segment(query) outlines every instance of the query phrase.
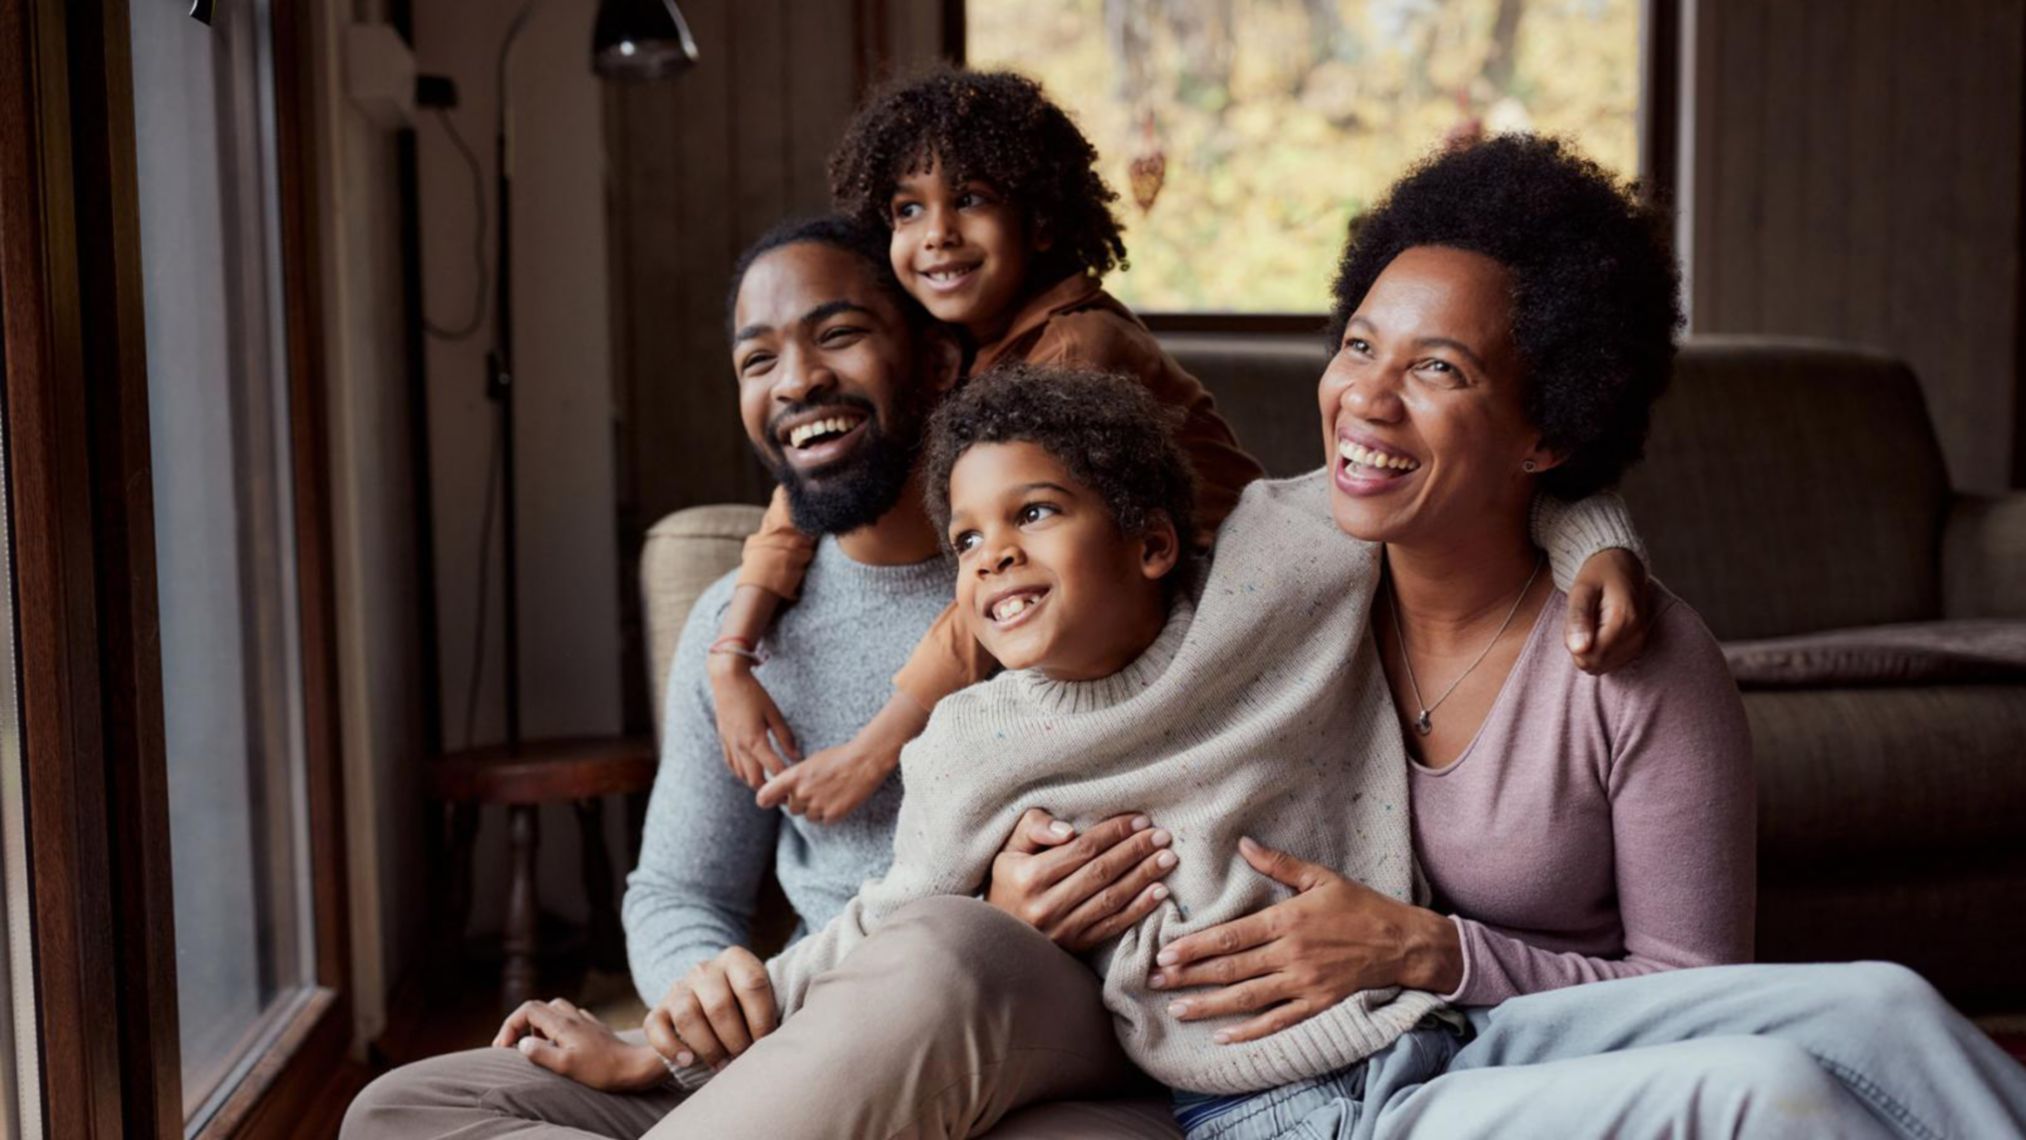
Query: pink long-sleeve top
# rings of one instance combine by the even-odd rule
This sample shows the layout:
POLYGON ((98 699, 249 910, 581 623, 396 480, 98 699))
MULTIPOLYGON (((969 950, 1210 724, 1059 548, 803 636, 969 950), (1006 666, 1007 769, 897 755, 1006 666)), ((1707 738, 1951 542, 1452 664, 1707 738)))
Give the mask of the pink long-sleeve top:
POLYGON ((1600 678, 1582 673, 1559 642, 1567 598, 1558 590, 1543 607, 1524 649, 1477 736, 1458 759, 1440 770, 1411 764, 1412 825, 1416 849, 1439 910, 1451 914, 1461 933, 1465 969, 1451 1003, 1480 1007, 1532 992, 1674 968, 1746 961, 1751 957, 1755 900, 1755 798, 1749 733, 1736 689, 1713 637, 1690 608, 1661 589, 1648 645, 1638 661, 1600 678))

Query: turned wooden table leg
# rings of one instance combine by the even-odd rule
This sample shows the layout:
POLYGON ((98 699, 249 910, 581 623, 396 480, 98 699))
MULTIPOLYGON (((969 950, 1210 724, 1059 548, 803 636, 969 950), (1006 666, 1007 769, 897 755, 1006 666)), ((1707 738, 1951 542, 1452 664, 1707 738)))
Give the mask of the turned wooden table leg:
POLYGON ((446 976, 455 976, 463 959, 463 948, 472 902, 473 850, 480 819, 478 804, 467 801, 445 801, 442 810, 442 871, 445 894, 445 909, 436 915, 436 942, 439 950, 437 966, 446 976))
POLYGON ((536 890, 536 851, 539 841, 538 810, 534 805, 516 804, 508 807, 508 827, 510 879, 503 937, 504 963, 502 975, 503 1006, 509 1010, 534 996, 538 931, 538 910, 536 890))
POLYGON ((594 969, 623 970, 626 965, 623 934, 614 900, 613 872, 604 825, 604 804, 600 798, 590 797, 575 802, 582 843, 582 873, 588 909, 587 926, 587 956, 594 969))

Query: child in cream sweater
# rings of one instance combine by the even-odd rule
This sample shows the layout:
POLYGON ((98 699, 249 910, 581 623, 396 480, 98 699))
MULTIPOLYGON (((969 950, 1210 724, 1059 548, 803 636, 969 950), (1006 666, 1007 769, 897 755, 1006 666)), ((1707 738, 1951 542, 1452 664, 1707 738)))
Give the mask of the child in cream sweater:
MULTIPOLYGON (((1140 387, 1119 377, 1019 365, 979 378, 944 403, 932 425, 925 475, 932 509, 958 559, 957 614, 1008 671, 945 699, 901 760, 905 786, 891 867, 829 924, 767 963, 774 1008, 791 1017, 817 976, 837 964, 898 907, 926 896, 979 892, 1004 837, 1030 805, 1082 826, 1133 805, 1162 822, 1182 858, 1159 908, 1091 956, 1125 1052, 1151 1076, 1178 1089, 1226 1093, 1263 1089, 1338 1070, 1384 1047, 1441 1004, 1432 994, 1396 989, 1360 991, 1311 1018, 1260 1039, 1226 1044, 1216 1038, 1234 1019, 1181 1021, 1165 1014, 1167 997, 1147 984, 1160 948, 1177 937, 1236 919, 1277 901, 1279 888, 1239 856, 1241 837, 1297 854, 1402 901, 1416 889, 1408 816, 1407 766, 1382 669, 1366 634, 1381 548, 1345 537, 1332 522, 1324 474, 1251 484, 1220 530, 1211 563, 1190 558, 1190 469, 1160 409, 1140 387)), ((1558 575, 1570 577, 1590 550, 1556 552, 1558 575)), ((677 1082, 695 1088, 711 1074, 698 1066, 677 1071, 677 1082)), ((663 1005, 663 1035, 680 1020, 663 1005)))

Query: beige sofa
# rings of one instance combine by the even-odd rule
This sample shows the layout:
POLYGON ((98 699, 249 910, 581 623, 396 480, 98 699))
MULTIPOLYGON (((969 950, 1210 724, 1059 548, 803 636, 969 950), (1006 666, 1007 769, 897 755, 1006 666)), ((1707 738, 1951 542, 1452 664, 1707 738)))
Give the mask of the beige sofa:
MULTIPOLYGON (((1643 463, 1623 489, 1650 544, 1656 572, 1728 642, 1917 623, 1947 639, 1946 619, 2026 619, 2026 493, 1986 499, 1951 493, 1916 380, 1904 365, 1883 356, 1813 342, 1704 338, 1686 344, 1643 463)), ((1956 668, 1927 683, 1816 683, 1790 674, 1778 688, 1745 692, 1760 777, 1760 955, 1769 961, 1888 957, 1916 967, 1970 1011, 2026 1009, 2026 685, 1956 668)), ((1274 475, 1299 473, 1321 461, 1321 435, 1313 387, 1324 363, 1320 337, 1178 335, 1165 338, 1173 352, 1212 388, 1241 438, 1274 475)), ((758 507, 713 505, 674 513, 649 531, 642 565, 657 695, 675 637, 698 590, 736 564, 740 539, 758 523, 758 507)))

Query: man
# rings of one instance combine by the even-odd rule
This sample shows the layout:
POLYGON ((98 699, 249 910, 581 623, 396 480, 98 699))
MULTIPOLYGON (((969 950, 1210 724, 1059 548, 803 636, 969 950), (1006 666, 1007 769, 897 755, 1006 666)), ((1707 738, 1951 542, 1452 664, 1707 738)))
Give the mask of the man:
MULTIPOLYGON (((641 1136, 681 1105, 685 1111, 655 1135, 847 1136, 972 1134, 1029 1100, 1104 1095, 1131 1080, 1088 970, 1029 926, 967 900, 941 900, 904 914, 816 987, 803 1012, 684 1106, 656 1052, 611 1033, 566 1002, 529 1003, 508 1020, 497 1047, 432 1059, 389 1073, 363 1092, 346 1117, 346 1137, 641 1136)), ((798 525, 822 536, 798 601, 778 618, 767 641, 767 684, 798 741, 811 750, 846 741, 887 702, 891 677, 950 598, 953 573, 924 510, 913 466, 926 416, 960 376, 960 348, 893 283, 881 242, 830 218, 770 232, 741 259, 733 281, 733 356, 746 435, 789 492, 798 525), (804 448, 797 429, 817 420, 851 420, 853 430, 804 448)), ((771 1010, 742 1007, 738 979, 691 968, 746 940, 759 888, 770 866, 805 927, 821 926, 888 863, 900 788, 894 778, 846 820, 821 824, 755 806, 753 793, 730 772, 713 730, 706 661, 733 584, 730 576, 707 589, 693 609, 671 666, 662 761, 646 824, 640 868, 629 878, 624 913, 636 986, 651 1005, 675 987, 691 986, 710 1011, 713 1043, 738 1054, 773 1028, 771 1010)), ((1048 1106, 1009 1121, 992 1136, 1175 1135, 1161 1101, 1132 1107, 1048 1106), (1123 1113, 1145 1130, 1120 1132, 1123 1113)), ((1135 866, 1145 831, 1120 844, 1100 824, 1075 842, 1016 840, 1005 859, 1059 859, 1058 868, 1092 867, 1073 885, 1078 902, 1135 866)))

